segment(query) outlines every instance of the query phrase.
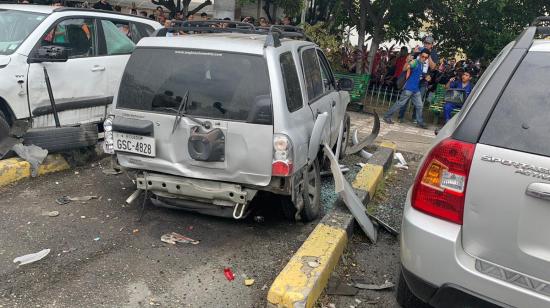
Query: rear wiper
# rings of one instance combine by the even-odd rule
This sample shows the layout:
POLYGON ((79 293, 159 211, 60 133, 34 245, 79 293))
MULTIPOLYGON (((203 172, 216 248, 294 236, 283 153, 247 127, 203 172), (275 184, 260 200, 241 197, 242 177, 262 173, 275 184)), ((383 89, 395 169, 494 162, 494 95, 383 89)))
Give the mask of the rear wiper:
POLYGON ((187 90, 182 101, 181 102, 176 113, 176 116, 173 127, 172 134, 174 133, 180 122, 182 117, 186 116, 185 117, 202 126, 207 129, 210 129, 210 125, 208 122, 204 122, 197 119, 191 116, 183 114, 186 110, 189 98, 189 90, 187 90))

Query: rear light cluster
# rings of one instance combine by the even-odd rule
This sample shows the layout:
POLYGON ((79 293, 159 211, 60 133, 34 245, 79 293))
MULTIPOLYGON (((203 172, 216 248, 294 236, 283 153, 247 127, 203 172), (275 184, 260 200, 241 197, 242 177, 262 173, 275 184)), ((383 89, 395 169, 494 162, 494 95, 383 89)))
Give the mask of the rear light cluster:
POLYGON ((114 142, 112 126, 114 117, 112 116, 108 116, 104 122, 103 124, 104 132, 104 138, 103 149, 104 153, 109 154, 113 154, 115 153, 114 148, 114 142))
POLYGON ((279 176, 283 177, 290 176, 292 172, 293 168, 293 150, 291 142, 287 135, 279 134, 275 134, 273 140, 273 151, 272 174, 274 176, 279 176))
POLYGON ((412 205, 415 209, 436 217, 458 224, 462 224, 466 190, 466 186, 475 149, 475 145, 473 144, 450 139, 445 139, 432 149, 428 155, 415 181, 412 192, 412 205))

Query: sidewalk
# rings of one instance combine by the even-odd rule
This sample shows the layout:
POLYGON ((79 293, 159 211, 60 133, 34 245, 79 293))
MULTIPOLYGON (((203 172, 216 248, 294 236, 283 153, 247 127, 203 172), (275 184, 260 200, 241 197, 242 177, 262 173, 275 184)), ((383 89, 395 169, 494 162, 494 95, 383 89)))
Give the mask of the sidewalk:
MULTIPOLYGON (((380 119, 380 131, 379 136, 376 141, 378 143, 385 141, 391 141, 397 144, 397 150, 419 154, 423 154, 427 151, 435 136, 434 132, 435 127, 430 125, 428 129, 421 129, 407 119, 405 123, 396 123, 391 125, 384 122, 380 119)), ((348 111, 351 117, 351 133, 353 133, 355 129, 358 129, 359 139, 370 134, 374 121, 374 117, 368 114, 364 113, 348 111)))

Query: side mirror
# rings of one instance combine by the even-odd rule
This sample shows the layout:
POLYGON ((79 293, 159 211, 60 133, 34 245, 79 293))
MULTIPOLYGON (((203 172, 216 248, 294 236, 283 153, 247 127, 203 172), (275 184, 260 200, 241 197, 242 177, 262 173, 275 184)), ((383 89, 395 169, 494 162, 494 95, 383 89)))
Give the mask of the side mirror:
POLYGON ((344 91, 352 91, 354 87, 354 83, 353 80, 346 78, 342 78, 338 80, 338 89, 344 91))
POLYGON ((66 48, 58 46, 42 46, 31 55, 28 60, 28 63, 33 63, 54 62, 66 62, 68 59, 68 51, 66 48))

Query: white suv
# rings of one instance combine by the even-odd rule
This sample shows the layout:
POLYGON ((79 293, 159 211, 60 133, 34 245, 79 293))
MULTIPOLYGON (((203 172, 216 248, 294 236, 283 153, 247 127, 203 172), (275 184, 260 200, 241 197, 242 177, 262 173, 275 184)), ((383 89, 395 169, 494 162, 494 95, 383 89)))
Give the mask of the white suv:
POLYGON ((538 23, 550 23, 550 17, 542 17, 516 40, 503 49, 483 75, 459 113, 440 131, 434 145, 426 156, 406 201, 401 234, 401 258, 402 268, 397 297, 399 303, 407 307, 414 306, 417 299, 436 307, 550 307, 550 126, 547 120, 550 113, 550 91, 548 87, 550 55, 550 41, 542 39, 550 34, 550 27, 541 27, 538 23))
POLYGON ((30 120, 33 128, 54 127, 54 119, 43 71, 43 65, 47 67, 61 125, 101 122, 107 113, 127 61, 137 42, 143 37, 148 36, 161 27, 160 23, 141 17, 94 10, 32 5, 0 5, 0 141, 6 137, 10 126, 18 119, 30 120), (67 62, 35 63, 28 60, 43 46, 59 46, 68 50, 68 58, 67 62))

